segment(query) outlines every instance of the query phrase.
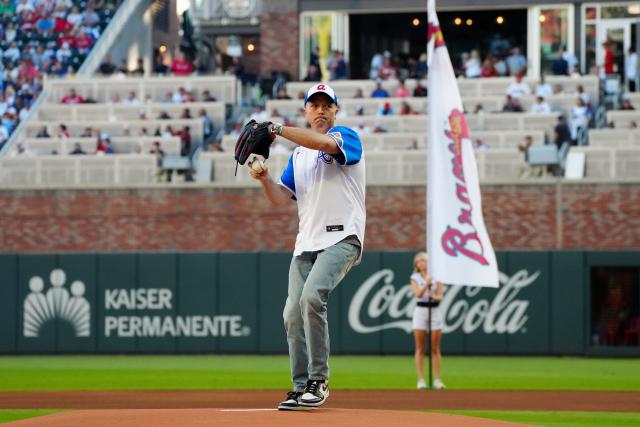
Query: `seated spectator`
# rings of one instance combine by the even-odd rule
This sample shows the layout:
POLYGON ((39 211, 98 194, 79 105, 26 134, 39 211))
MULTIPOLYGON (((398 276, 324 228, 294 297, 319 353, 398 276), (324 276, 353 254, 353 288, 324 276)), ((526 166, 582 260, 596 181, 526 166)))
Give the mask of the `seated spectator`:
POLYGON ((161 167, 162 165, 162 161, 165 155, 165 153, 162 149, 159 141, 154 141, 152 145, 149 153, 156 155, 157 167, 161 167))
POLYGON ((571 136, 571 132, 566 122, 566 120, 563 114, 558 117, 558 121, 554 129, 554 136, 553 143, 557 146, 559 150, 563 143, 567 142, 571 143, 572 139, 571 136))
POLYGON ((382 107, 378 110, 378 115, 385 116, 389 116, 394 115, 394 111, 389 102, 385 102, 382 107))
POLYGON ((111 139, 108 134, 103 132, 99 134, 97 142, 96 154, 101 155, 108 154, 112 154, 114 153, 113 149, 111 145, 111 139))
POLYGON ((553 88, 553 94, 556 95, 560 95, 564 93, 563 86, 560 84, 555 84, 553 88))
POLYGON ((483 106, 482 104, 477 104, 474 108, 473 114, 482 114, 484 113, 483 106))
POLYGON ((347 68, 343 53, 337 50, 333 50, 331 56, 327 60, 326 66, 330 73, 330 80, 339 80, 347 78, 347 68))
POLYGON ((79 143, 75 143, 74 145, 74 149, 68 154, 73 155, 85 155, 86 153, 82 148, 81 144, 79 143))
POLYGON ((285 88, 280 88, 276 96, 276 99, 283 100, 290 100, 291 98, 287 93, 285 88))
POLYGON ((410 104, 405 101, 403 103, 402 101, 401 107, 399 113, 401 115, 413 115, 418 114, 418 113, 414 111, 410 104))
POLYGON ((507 95, 507 99, 506 102, 503 107, 502 111, 505 112, 523 112, 523 110, 520 103, 518 98, 514 98, 510 95, 507 95))
POLYGON ((93 127, 86 127, 80 136, 81 137, 92 137, 94 136, 94 132, 92 128, 93 127))
POLYGON ((70 132, 68 130, 66 125, 60 123, 56 137, 59 138, 70 138, 71 136, 70 132))
POLYGON ((77 94, 75 89, 71 88, 68 95, 64 96, 61 101, 62 104, 79 104, 83 102, 83 97, 77 94))
POLYGON ((631 110, 635 110, 635 109, 631 102, 629 98, 624 98, 622 102, 622 104, 620 110, 625 110, 629 111, 631 110))
POLYGON ((136 68, 131 71, 132 76, 144 76, 145 74, 144 61, 141 57, 137 61, 136 68))
POLYGON ((364 96, 362 88, 358 87, 358 89, 357 87, 353 96, 353 98, 359 98, 357 99, 364 98, 364 96))
POLYGON ((150 136, 150 135, 146 127, 142 127, 144 128, 141 128, 138 134, 138 136, 145 137, 150 136))
POLYGON ((356 108, 356 116, 361 116, 365 115, 364 105, 357 105, 356 108))
POLYGON ((569 65, 567 61, 563 56, 561 50, 556 56, 552 63, 552 71, 554 75, 559 76, 565 76, 569 75, 569 65))
POLYGON ((428 93, 427 92, 427 88, 426 88, 419 82, 418 82, 416 87, 413 92, 413 96, 416 97, 426 97, 428 93))
POLYGON ((184 157, 190 155, 191 149, 191 143, 192 139, 190 133, 190 127, 185 125, 179 135, 181 143, 180 155, 184 157))
POLYGON ((140 103, 139 99, 137 98, 136 93, 135 91, 130 91, 126 97, 122 100, 122 103, 126 105, 139 105, 140 103))
POLYGON ((515 81, 508 86, 507 90, 507 94, 514 98, 519 98, 523 96, 530 95, 531 91, 529 85, 522 81, 522 74, 517 74, 515 77, 515 81))
POLYGON ((359 119, 355 128, 353 129, 360 135, 372 132, 371 131, 371 129, 367 126, 366 125, 364 120, 360 119, 359 119))
POLYGON ((202 97, 201 101, 204 102, 216 102, 216 98, 212 96, 211 95, 209 90, 207 89, 205 89, 202 93, 202 97))
POLYGON ((138 112, 138 119, 141 120, 147 120, 146 112, 145 109, 140 109, 138 112))
POLYGON ((184 87, 180 87, 176 93, 172 96, 172 102, 175 104, 181 103, 192 102, 192 99, 190 95, 186 90, 184 87))
POLYGON ((19 59, 21 54, 16 42, 12 41, 9 45, 9 48, 4 51, 3 56, 5 62, 9 62, 14 63, 18 62, 19 59))
POLYGON ((268 115, 263 106, 257 105, 255 108, 254 112, 250 115, 250 119, 254 120, 257 122, 262 122, 267 120, 268 119, 268 115))
POLYGON ((43 126, 40 131, 36 134, 36 138, 50 138, 50 134, 48 133, 47 128, 46 126, 43 126))
POLYGON ((394 91, 394 96, 397 97, 402 98, 409 97, 410 95, 409 89, 406 87, 404 78, 399 80, 399 85, 395 92, 394 91))
POLYGON ((629 125, 629 129, 632 129, 633 130, 638 128, 637 122, 632 120, 633 121, 630 121, 629 125))
POLYGON ((476 138, 473 142, 473 146, 474 150, 487 150, 491 147, 479 138, 476 138))
POLYGON ((571 110, 571 119, 570 123, 571 135, 572 140, 577 141, 578 133, 579 130, 582 129, 586 130, 588 128, 589 116, 589 109, 581 98, 577 98, 575 106, 571 110))
POLYGON ((180 118, 183 119, 192 119, 191 113, 189 108, 184 108, 182 112, 180 118))
POLYGON ((198 113, 198 117, 203 123, 203 136, 205 148, 211 141, 214 136, 214 126, 213 122, 207 113, 206 109, 200 109, 198 113))
POLYGON ((171 69, 172 73, 176 76, 186 76, 190 75, 193 71, 193 66, 190 61, 187 60, 182 52, 178 51, 171 65, 171 69))
POLYGON ((167 120, 171 119, 171 117, 167 111, 166 109, 163 109, 158 117, 159 120, 167 120))
POLYGON ((104 60, 100 65, 98 69, 98 72, 103 75, 108 76, 112 75, 116 70, 116 67, 112 62, 110 54, 106 53, 104 60))
POLYGON ((544 75, 541 75, 540 80, 536 86, 535 93, 535 95, 541 97, 546 98, 552 95, 553 95, 553 90, 550 84, 546 83, 544 75))
POLYGON ((16 150, 12 154, 12 156, 31 157, 36 156, 34 155, 36 154, 29 150, 26 144, 21 142, 16 145, 16 150))
POLYGON ((531 112, 534 113, 550 113, 551 109, 550 105, 546 102, 542 96, 537 96, 536 99, 535 103, 531 105, 531 112))
POLYGON ((486 58, 481 69, 481 77, 485 78, 496 77, 498 76, 498 73, 495 67, 491 58, 486 58))
POLYGON ((117 71, 120 77, 125 77, 129 75, 130 71, 128 67, 128 63, 126 58, 122 60, 120 65, 121 66, 117 68, 117 71))
POLYGON ((522 55, 519 47, 513 47, 511 55, 506 58, 506 61, 509 72, 509 74, 513 76, 522 75, 526 73, 527 59, 522 55))
POLYGON ((132 154, 137 155, 141 155, 142 153, 142 146, 139 142, 135 144, 134 151, 132 154))
POLYGON ((387 131, 387 130, 384 126, 381 121, 376 121, 374 124, 374 126, 372 132, 375 133, 386 133, 387 131))
POLYGON ((321 74, 318 67, 314 64, 310 64, 308 67, 307 74, 304 78, 303 81, 309 82, 313 82, 320 81, 321 79, 321 74))
POLYGON ((371 94, 371 97, 378 98, 378 97, 383 98, 389 97, 389 96, 388 92, 384 89, 383 90, 381 81, 376 81, 376 86, 374 90, 371 94))
POLYGON ((72 7, 71 11, 67 16, 67 22, 73 27, 80 27, 83 17, 78 7, 74 6, 75 7, 72 7))
POLYGON ((529 148, 533 145, 533 138, 529 135, 527 135, 523 144, 518 144, 518 150, 524 154, 524 163, 521 167, 520 177, 523 178, 534 176, 538 177, 542 175, 543 169, 539 166, 533 167, 529 164, 528 153, 529 148))
POLYGON ((378 71, 378 78, 384 80, 394 79, 397 78, 397 73, 396 69, 392 63, 390 57, 384 57, 382 65, 378 71))
POLYGON ((579 97, 588 108, 590 111, 591 109, 591 102, 589 94, 584 91, 584 87, 581 85, 577 85, 576 87, 576 91, 579 97))
POLYGON ((472 50, 469 56, 463 58, 463 64, 465 75, 465 77, 470 78, 475 78, 480 77, 481 73, 481 67, 480 56, 477 50, 472 50))
POLYGON ((495 60, 494 65, 496 71, 500 77, 507 76, 508 74, 508 68, 506 63, 503 58, 499 57, 494 57, 495 60))

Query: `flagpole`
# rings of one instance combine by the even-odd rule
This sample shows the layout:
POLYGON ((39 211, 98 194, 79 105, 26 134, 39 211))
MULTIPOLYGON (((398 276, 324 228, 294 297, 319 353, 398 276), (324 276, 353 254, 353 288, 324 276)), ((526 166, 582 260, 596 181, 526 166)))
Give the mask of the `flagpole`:
POLYGON ((432 343, 431 310, 432 312, 431 303, 428 306, 428 354, 429 386, 430 391, 433 389, 432 372, 432 343))

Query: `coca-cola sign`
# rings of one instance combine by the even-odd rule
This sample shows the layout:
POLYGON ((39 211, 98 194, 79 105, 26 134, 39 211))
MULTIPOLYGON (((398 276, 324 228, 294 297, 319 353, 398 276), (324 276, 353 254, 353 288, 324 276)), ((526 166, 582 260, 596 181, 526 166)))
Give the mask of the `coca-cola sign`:
MULTIPOLYGON (((522 330, 528 319, 527 311, 530 301, 516 298, 522 289, 532 284, 540 276, 540 270, 531 274, 523 269, 510 276, 500 272, 499 277, 501 286, 496 292, 492 299, 478 299, 472 302, 468 300, 474 298, 483 288, 478 287, 452 286, 447 287, 444 298, 440 305, 444 322, 443 333, 450 333, 459 329, 466 334, 470 334, 480 329, 483 333, 513 334, 522 330)), ((358 333, 367 334, 395 328, 403 330, 408 333, 412 332, 411 318, 416 301, 408 283, 397 290, 393 282, 395 273, 390 269, 384 269, 375 273, 362 283, 354 295, 349 306, 348 319, 351 328, 358 333), (386 314, 390 321, 381 324, 376 320, 386 314)), ((485 293, 491 292, 485 289, 485 293)))

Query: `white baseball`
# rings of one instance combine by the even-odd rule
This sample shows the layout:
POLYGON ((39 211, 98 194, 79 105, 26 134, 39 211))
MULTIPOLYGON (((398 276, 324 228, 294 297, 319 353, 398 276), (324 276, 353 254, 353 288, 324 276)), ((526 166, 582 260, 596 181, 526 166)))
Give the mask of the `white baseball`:
POLYGON ((250 166, 254 172, 259 173, 263 172, 264 168, 264 164, 258 157, 254 157, 252 161, 251 162, 250 166))

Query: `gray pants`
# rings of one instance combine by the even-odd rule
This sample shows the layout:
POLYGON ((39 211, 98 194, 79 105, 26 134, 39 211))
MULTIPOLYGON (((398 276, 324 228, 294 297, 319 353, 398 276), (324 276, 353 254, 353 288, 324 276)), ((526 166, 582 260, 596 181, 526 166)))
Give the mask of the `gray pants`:
POLYGON ((321 251, 304 253, 292 259, 289 272, 288 294, 283 315, 289 350, 293 386, 295 391, 304 391, 308 379, 328 380, 329 374, 328 362, 329 354, 329 329, 327 321, 327 302, 330 294, 345 276, 358 257, 360 248, 343 241, 321 251))

